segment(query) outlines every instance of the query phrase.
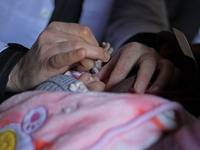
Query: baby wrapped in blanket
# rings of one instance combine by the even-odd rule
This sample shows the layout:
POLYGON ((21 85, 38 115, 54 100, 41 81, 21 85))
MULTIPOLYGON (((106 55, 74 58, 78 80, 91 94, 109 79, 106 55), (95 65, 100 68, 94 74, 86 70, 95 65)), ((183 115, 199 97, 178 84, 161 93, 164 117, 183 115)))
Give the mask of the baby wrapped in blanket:
POLYGON ((140 95, 128 93, 121 93, 91 92, 86 89, 94 90, 100 82, 100 87, 97 91, 103 90, 103 84, 95 77, 91 78, 89 74, 78 75, 74 73, 61 76, 67 79, 63 80, 70 84, 65 84, 54 77, 41 85, 36 89, 41 91, 35 91, 23 93, 10 98, 0 105, 0 149, 3 150, 62 150, 128 150, 132 149, 137 150, 145 149, 157 142, 163 137, 174 131, 182 126, 195 120, 177 103, 159 97, 147 95, 140 95), (81 81, 77 80, 71 77, 79 78, 81 81))

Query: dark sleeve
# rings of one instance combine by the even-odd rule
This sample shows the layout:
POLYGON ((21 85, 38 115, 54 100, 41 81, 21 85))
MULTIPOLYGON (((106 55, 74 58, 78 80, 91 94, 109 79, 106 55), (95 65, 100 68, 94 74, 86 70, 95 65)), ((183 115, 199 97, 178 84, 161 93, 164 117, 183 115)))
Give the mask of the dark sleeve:
POLYGON ((178 43, 174 34, 170 32, 166 31, 161 31, 163 32, 155 33, 141 33, 137 34, 126 41, 123 45, 132 42, 138 42, 146 45, 153 48, 163 57, 168 59, 174 63, 178 68, 181 68, 182 66, 182 60, 180 61, 184 56, 180 47, 178 43), (176 59, 179 58, 179 60, 176 59))
POLYGON ((7 97, 7 95, 5 93, 5 89, 8 81, 8 77, 11 71, 21 58, 21 57, 29 50, 21 45, 17 44, 9 43, 8 45, 9 47, 5 50, 0 53, 0 103, 2 103, 7 97))

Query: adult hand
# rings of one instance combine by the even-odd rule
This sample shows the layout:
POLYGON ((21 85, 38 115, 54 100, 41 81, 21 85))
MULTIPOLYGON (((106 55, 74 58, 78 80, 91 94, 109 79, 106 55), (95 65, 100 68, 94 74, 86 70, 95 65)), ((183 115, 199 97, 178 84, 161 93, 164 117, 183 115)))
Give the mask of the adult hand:
POLYGON ((131 70, 135 67, 139 67, 139 69, 137 73, 137 77, 134 84, 133 88, 136 93, 144 93, 153 75, 156 70, 159 70, 159 73, 156 79, 153 84, 152 83, 149 89, 149 90, 154 91, 163 89, 165 87, 170 84, 175 82, 177 80, 179 72, 169 60, 161 58, 155 50, 142 44, 136 42, 132 42, 132 43, 127 44, 120 48, 119 50, 113 57, 100 71, 100 76, 102 80, 104 80, 108 79, 108 81, 106 87, 107 90, 110 90, 120 83, 121 81, 125 79, 131 70))
POLYGON ((28 89, 32 88, 46 80, 51 77, 60 74, 62 74, 68 70, 76 64, 79 71, 83 71, 91 69, 94 66, 95 60, 101 60, 107 62, 110 57, 109 53, 100 47, 93 34, 90 29, 86 26, 81 25, 77 24, 68 23, 54 22, 49 25, 39 36, 37 40, 29 51, 19 62, 14 68, 9 76, 9 80, 7 86, 7 90, 12 91, 24 91, 28 89))

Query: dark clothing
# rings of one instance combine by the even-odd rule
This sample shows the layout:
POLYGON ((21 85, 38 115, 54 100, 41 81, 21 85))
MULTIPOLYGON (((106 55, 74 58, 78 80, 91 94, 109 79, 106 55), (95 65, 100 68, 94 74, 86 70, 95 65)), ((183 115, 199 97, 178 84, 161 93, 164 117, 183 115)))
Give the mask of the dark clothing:
POLYGON ((0 103, 2 103, 7 97, 5 93, 4 95, 5 91, 6 85, 8 81, 8 77, 10 73, 14 67, 21 58, 28 50, 28 49, 20 45, 16 44, 8 44, 9 47, 7 49, 0 53, 0 86, 0 103))
POLYGON ((55 7, 54 11, 50 20, 50 22, 57 21, 67 22, 78 23, 82 9, 83 0, 55 0, 55 7))
POLYGON ((184 32, 184 33, 190 42, 193 40, 199 29, 200 25, 200 1, 198 0, 166 0, 167 7, 169 18, 170 23, 172 27, 174 27, 184 32))

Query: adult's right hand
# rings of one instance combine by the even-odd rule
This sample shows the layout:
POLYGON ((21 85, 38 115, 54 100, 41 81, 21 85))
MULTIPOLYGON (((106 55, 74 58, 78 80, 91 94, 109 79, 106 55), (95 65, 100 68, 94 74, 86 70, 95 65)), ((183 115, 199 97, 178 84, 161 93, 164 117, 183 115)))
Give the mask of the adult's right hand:
POLYGON ((62 74, 68 70, 76 64, 79 71, 83 71, 91 69, 94 65, 94 61, 101 60, 106 63, 110 57, 109 53, 100 47, 93 34, 90 29, 86 26, 71 23, 53 22, 40 34, 37 40, 29 51, 19 62, 14 68, 10 74, 6 89, 8 91, 21 92, 32 88, 36 86, 51 77, 60 74, 62 74))

